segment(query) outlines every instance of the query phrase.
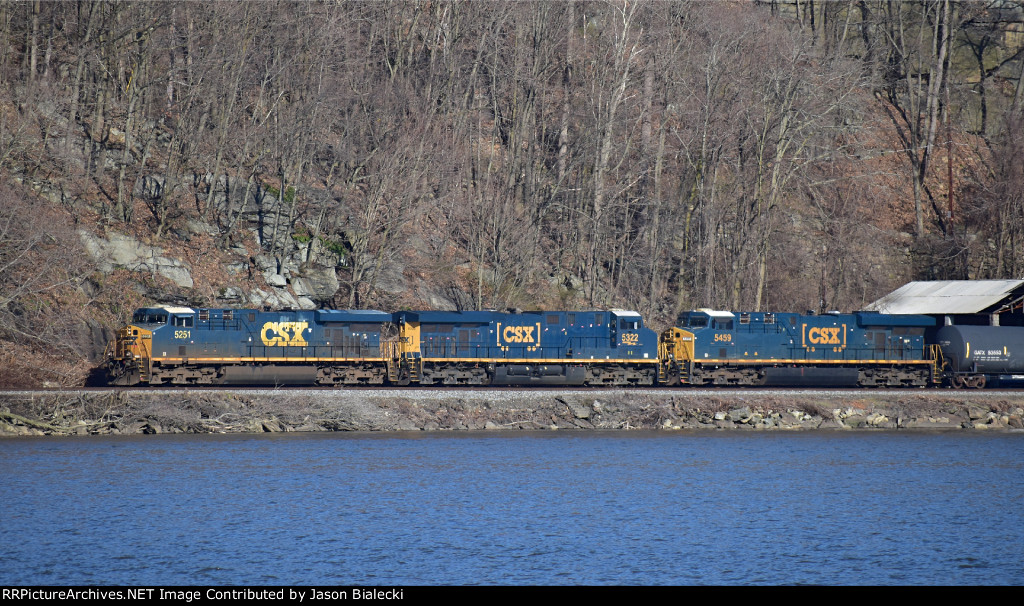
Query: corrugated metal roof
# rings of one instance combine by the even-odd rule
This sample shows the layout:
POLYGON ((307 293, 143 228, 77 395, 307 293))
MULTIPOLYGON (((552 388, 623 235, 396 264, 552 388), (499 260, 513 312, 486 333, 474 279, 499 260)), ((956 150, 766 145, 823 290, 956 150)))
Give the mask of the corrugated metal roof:
POLYGON ((967 314, 980 313, 993 307, 1009 297, 1024 284, 1024 280, 955 280, 951 281, 925 281, 911 282, 870 304, 865 310, 889 314, 967 314))

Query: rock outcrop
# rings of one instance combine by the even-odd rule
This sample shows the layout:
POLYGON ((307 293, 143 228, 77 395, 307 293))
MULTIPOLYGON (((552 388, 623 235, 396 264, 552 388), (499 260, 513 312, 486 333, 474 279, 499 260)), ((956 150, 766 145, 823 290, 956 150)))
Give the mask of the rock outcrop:
POLYGON ((164 255, 164 248, 143 244, 131 236, 111 231, 103 237, 97 236, 81 228, 78 232, 86 250, 96 263, 99 270, 108 274, 118 267, 141 273, 157 274, 166 278, 178 287, 185 288, 192 288, 194 284, 189 266, 179 259, 164 255))

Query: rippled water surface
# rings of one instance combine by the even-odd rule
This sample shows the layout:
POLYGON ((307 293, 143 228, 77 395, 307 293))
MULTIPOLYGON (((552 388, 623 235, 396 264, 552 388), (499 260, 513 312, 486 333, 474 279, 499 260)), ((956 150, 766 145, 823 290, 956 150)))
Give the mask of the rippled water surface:
POLYGON ((0 585, 21 584, 784 584, 1024 584, 1024 435, 861 433, 577 433, 445 434, 286 434, 251 436, 164 436, 14 439, 0 441, 0 496, 4 523, 0 525, 0 585))

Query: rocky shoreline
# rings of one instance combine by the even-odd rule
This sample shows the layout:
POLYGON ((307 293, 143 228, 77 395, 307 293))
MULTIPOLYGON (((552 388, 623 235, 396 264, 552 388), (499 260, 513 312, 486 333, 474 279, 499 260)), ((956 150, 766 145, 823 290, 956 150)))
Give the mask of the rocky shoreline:
POLYGON ((166 433, 239 433, 353 431, 601 430, 747 430, 751 431, 866 430, 982 430, 1024 433, 1024 393, 1004 392, 790 391, 646 390, 273 390, 47 391, 0 393, 0 436, 161 434, 166 433))

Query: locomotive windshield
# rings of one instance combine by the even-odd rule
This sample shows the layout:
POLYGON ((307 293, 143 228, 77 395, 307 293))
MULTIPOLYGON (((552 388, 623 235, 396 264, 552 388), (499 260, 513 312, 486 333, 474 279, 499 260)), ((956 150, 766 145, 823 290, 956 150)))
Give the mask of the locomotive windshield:
POLYGON ((166 311, 155 309, 138 309, 133 315, 132 322, 136 324, 166 324, 168 319, 168 315, 166 311))
POLYGON ((677 324, 681 327, 700 328, 708 327, 709 319, 705 314, 696 314, 684 313, 679 316, 677 324))

